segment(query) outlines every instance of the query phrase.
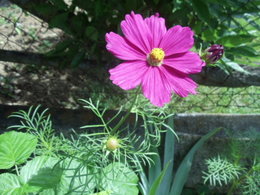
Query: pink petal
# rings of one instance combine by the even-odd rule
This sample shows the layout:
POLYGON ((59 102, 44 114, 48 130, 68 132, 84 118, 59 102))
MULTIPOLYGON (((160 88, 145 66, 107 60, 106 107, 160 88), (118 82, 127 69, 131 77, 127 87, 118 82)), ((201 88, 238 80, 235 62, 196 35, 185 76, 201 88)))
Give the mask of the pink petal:
POLYGON ((152 39, 151 32, 148 26, 144 21, 143 17, 139 14, 135 14, 134 12, 131 12, 130 16, 128 13, 125 17, 125 21, 124 19, 121 23, 121 28, 124 34, 128 41, 129 41, 141 50, 145 52, 146 54, 150 53, 151 49, 151 41, 152 39))
POLYGON ((163 37, 160 44, 160 48, 162 48, 165 52, 166 56, 169 56, 174 54, 186 52, 190 49, 191 49, 194 43, 193 35, 194 35, 193 31, 188 27, 183 27, 179 25, 178 25, 169 29, 163 37))
POLYGON ((145 22, 148 26, 149 27, 152 34, 152 45, 151 43, 152 48, 154 48, 158 47, 162 38, 167 31, 165 24, 165 20, 157 15, 153 15, 150 17, 145 19, 145 22))
POLYGON ((129 90, 132 89, 141 84, 142 79, 144 74, 145 74, 148 69, 148 66, 146 62, 144 61, 128 61, 130 62, 125 62, 120 64, 114 68, 109 70, 110 76, 110 80, 112 80, 112 82, 120 87, 125 90, 129 90))
POLYGON ((161 66, 161 71, 167 79, 167 84, 168 90, 174 91, 177 94, 182 97, 186 97, 187 96, 191 93, 192 94, 196 94, 196 91, 197 85, 192 79, 187 76, 189 75, 179 73, 174 71, 173 69, 169 68, 166 66, 161 66))
POLYGON ((201 72, 202 67, 205 65, 204 61, 201 60, 199 55, 197 53, 191 52, 190 51, 185 53, 180 54, 176 54, 165 58, 163 62, 164 65, 168 66, 177 70, 183 73, 190 74, 192 74, 201 72))
POLYGON ((166 103, 170 102, 171 98, 171 93, 168 89, 167 91, 167 87, 164 83, 165 79, 166 79, 163 74, 162 75, 159 67, 156 67, 150 66, 148 70, 145 74, 143 78, 142 85, 143 92, 145 97, 149 99, 151 102, 153 104, 157 106, 161 107, 166 103))
POLYGON ((146 54, 141 51, 133 45, 126 40, 126 39, 115 33, 111 32, 106 34, 106 40, 107 44, 106 47, 108 51, 109 51, 118 58, 124 60, 146 60, 146 54))

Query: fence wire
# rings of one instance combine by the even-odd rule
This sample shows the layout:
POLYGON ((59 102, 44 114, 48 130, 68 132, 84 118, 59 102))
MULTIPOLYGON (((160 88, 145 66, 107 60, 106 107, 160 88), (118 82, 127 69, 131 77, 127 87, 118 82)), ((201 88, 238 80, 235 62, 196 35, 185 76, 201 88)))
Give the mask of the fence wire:
MULTIPOLYGON (((96 81, 90 80, 85 77, 79 72, 72 72, 60 71, 53 73, 43 70, 43 72, 30 72, 27 80, 21 80, 21 77, 25 75, 24 69, 19 68, 20 66, 6 62, 0 62, 0 103, 17 104, 42 104, 48 106, 78 107, 77 99, 90 97, 106 99, 109 91, 101 86, 97 87, 96 81), (77 81, 79 76, 82 82, 77 81), (60 95, 61 100, 57 99, 60 95), (85 87, 89 85, 94 87, 85 87), (60 88, 61 85, 66 87, 60 88)), ((60 29, 49 29, 48 24, 42 21, 30 14, 24 11, 15 5, 0 1, 0 49, 20 51, 29 51, 41 53, 45 53, 53 49, 54 45, 62 39, 63 33, 60 29)), ((186 98, 180 98, 174 95, 172 102, 169 107, 177 112, 229 112, 260 113, 260 87, 234 88, 207 87, 199 86, 197 96, 190 96, 186 98)))
POLYGON ((27 51, 46 52, 53 48, 54 44, 59 41, 62 33, 63 32, 57 29, 53 30, 48 28, 48 24, 40 20, 36 17, 29 13, 24 11, 15 5, 10 4, 5 6, 0 7, 0 47, 1 49, 21 51, 27 51))
POLYGON ((198 94, 194 96, 190 96, 186 98, 174 98, 175 104, 172 105, 174 110, 174 106, 178 112, 187 112, 191 111, 200 112, 208 112, 212 113, 215 112, 234 113, 238 112, 243 113, 260 113, 260 91, 259 87, 235 88, 230 88, 210 87, 200 86, 198 89, 198 94))

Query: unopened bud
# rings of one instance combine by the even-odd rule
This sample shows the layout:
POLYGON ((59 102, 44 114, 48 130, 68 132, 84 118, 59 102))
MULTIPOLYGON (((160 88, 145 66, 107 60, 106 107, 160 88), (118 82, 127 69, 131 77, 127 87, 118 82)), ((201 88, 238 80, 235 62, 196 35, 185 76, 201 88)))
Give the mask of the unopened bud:
POLYGON ((120 147, 120 142, 119 144, 120 140, 115 137, 110 137, 106 142, 106 147, 109 151, 113 151, 120 147))
POLYGON ((206 62, 212 64, 216 63, 223 55, 224 53, 224 47, 223 45, 213 44, 215 45, 211 45, 206 51, 206 62))

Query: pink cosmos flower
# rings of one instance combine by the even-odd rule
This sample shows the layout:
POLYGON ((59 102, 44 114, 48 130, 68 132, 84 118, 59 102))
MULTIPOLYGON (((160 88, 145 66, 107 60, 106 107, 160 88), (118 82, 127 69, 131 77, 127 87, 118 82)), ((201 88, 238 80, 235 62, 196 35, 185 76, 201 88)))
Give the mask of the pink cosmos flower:
POLYGON ((109 70, 112 82, 125 90, 129 90, 141 85, 144 96, 149 99, 151 103, 157 106, 162 106, 166 103, 170 103, 172 91, 180 96, 185 97, 190 93, 195 94, 196 84, 188 75, 190 74, 199 73, 205 64, 200 58, 198 54, 189 50, 194 46, 193 31, 188 27, 183 27, 179 25, 173 27, 167 30, 165 24, 165 20, 157 14, 145 19, 139 14, 131 13, 132 14, 127 14, 121 23, 121 27, 124 37, 112 32, 106 34, 107 49, 118 58, 125 61, 114 68, 109 70))

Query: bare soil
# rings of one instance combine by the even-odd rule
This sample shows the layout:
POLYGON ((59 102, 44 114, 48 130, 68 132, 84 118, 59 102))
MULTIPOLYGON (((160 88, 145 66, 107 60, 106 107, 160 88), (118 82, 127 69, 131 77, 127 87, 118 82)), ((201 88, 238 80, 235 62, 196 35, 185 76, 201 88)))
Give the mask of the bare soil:
MULTIPOLYGON (((104 86, 108 78, 107 72, 101 73, 99 78, 93 78, 92 73, 83 69, 49 69, 45 67, 41 67, 30 65, 17 64, 0 61, 0 104, 21 105, 34 105, 41 104, 47 107, 54 107, 77 108, 79 105, 78 99, 82 98, 85 99, 90 97, 99 98, 107 98, 107 92, 111 93, 111 88, 104 86)), ((56 43, 62 38, 63 34, 59 29, 48 29, 47 24, 32 16, 25 13, 18 7, 8 3, 8 1, 0 0, 0 49, 8 50, 40 52, 44 53, 53 48, 56 43)))

